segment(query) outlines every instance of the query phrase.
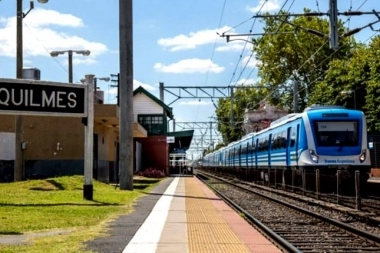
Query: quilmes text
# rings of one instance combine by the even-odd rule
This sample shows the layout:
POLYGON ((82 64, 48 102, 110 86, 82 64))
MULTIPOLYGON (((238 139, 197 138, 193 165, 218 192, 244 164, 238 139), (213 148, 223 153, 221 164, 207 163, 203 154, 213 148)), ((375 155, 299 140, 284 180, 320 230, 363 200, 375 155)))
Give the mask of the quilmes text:
POLYGON ((17 91, 14 89, 9 90, 5 88, 0 88, 0 105, 9 106, 11 105, 16 106, 46 107, 61 108, 75 108, 77 105, 77 94, 73 92, 57 91, 48 92, 44 90, 39 91, 29 90, 23 90, 21 89, 17 91), (20 94, 14 94, 18 92, 20 94), (40 93, 37 96, 36 93, 40 93))
POLYGON ((71 113, 84 113, 86 96, 85 96, 87 89, 82 85, 74 85, 70 86, 58 85, 41 85, 34 83, 21 83, 17 82, 13 83, 0 83, 0 110, 11 111, 18 111, 25 112, 29 111, 44 112, 71 113))

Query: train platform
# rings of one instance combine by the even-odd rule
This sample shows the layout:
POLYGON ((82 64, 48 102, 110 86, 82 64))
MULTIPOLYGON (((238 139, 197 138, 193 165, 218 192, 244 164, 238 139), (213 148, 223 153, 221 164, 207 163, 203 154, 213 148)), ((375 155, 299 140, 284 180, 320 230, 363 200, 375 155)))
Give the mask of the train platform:
POLYGON ((121 216, 108 225, 107 236, 98 238, 88 243, 87 248, 95 252, 120 253, 151 253, 155 252, 170 253, 176 253, 195 252, 200 253, 245 252, 276 253, 281 251, 216 195, 196 177, 168 177, 149 193, 137 202, 132 213, 121 216))

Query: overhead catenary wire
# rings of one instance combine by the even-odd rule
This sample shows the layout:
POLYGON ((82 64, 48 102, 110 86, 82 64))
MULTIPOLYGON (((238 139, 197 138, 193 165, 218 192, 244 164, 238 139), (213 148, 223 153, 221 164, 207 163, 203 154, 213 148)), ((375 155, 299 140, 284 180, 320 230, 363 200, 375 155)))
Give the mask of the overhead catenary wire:
MULTIPOLYGON (((306 60, 296 71, 297 72, 301 70, 303 66, 305 66, 308 61, 313 58, 313 56, 323 48, 323 46, 325 46, 328 41, 327 41, 320 47, 306 60)), ((342 46, 339 47, 339 48, 327 57, 317 65, 316 66, 316 67, 320 66, 324 62, 330 58, 342 48, 342 46)), ((280 87, 278 86, 265 97, 264 99, 267 99, 277 91, 280 87)), ((325 72, 316 78, 313 82, 309 83, 309 85, 319 80, 322 75, 325 74, 326 70, 325 72)), ((368 1, 366 0, 358 7, 357 11, 368 1)), ((299 91, 299 92, 304 90, 307 87, 303 87, 297 91, 299 91)), ((372 23, 374 23, 373 21, 372 23)))
MULTIPOLYGON (((246 49, 249 42, 248 43, 249 35, 245 41, 242 51, 239 56, 239 58, 237 62, 234 70, 228 85, 232 84, 238 67, 240 64, 241 63, 243 54, 246 49)), ((253 56, 253 51, 251 51, 249 58, 246 62, 246 63, 239 75, 238 79, 236 79, 236 83, 238 83, 238 81, 241 77, 244 71, 248 65, 250 60, 253 56)), ((249 33, 251 33, 256 23, 256 18, 254 18, 253 22, 250 29, 249 33)), ((259 9, 259 12, 261 12, 267 2, 267 0, 263 2, 259 9)), ((288 2, 288 0, 286 0, 282 6, 278 13, 280 13, 285 6, 288 2)), ((293 4, 294 4, 295 0, 293 0, 289 8, 289 11, 293 4)), ((231 119, 233 118, 232 109, 231 110, 231 119)), ((250 74, 252 74, 254 70, 254 68, 252 68, 252 70, 250 74)), ((246 22, 242 22, 241 24, 244 23, 246 22)), ((226 33, 227 31, 223 32, 226 33)))
MULTIPOLYGON (((251 53, 243 68, 238 77, 236 83, 238 83, 238 82, 243 74, 243 73, 247 67, 249 63, 249 61, 253 58, 254 54, 253 50, 251 50, 251 53)), ((254 67, 252 67, 252 69, 249 74, 245 79, 245 81, 240 85, 244 85, 246 82, 250 77, 257 65, 257 62, 256 62, 254 67)), ((287 4, 288 0, 284 2, 284 3, 278 12, 279 14, 282 11, 286 4, 287 4)), ((288 13, 289 12, 295 1, 296 0, 293 0, 288 9, 288 13)), ((277 34, 280 27, 279 27, 275 33, 276 34, 277 34)), ((251 29, 252 31, 253 27, 253 25, 251 29)))
MULTIPOLYGON (((210 71, 212 61, 213 61, 217 43, 218 37, 216 37, 214 43, 210 59, 210 64, 207 71, 205 80, 204 85, 206 85, 207 84, 210 71)), ((224 0, 221 13, 218 24, 218 29, 220 29, 221 25, 224 15, 226 4, 227 0, 224 0)), ((198 104, 197 109, 195 119, 197 119, 199 111, 199 106, 198 104)), ((215 104, 214 105, 215 107, 215 104)))
MULTIPOLYGON (((27 24, 24 20, 23 23, 28 30, 33 36, 34 38, 45 51, 50 55, 50 52, 45 46, 38 38, 33 31, 27 24)), ((68 68, 67 68, 61 64, 61 62, 55 57, 49 57, 52 58, 66 73, 67 75, 68 73, 68 68)), ((79 80, 79 78, 73 74, 74 75, 76 80, 79 80)))
MULTIPOLYGON (((236 73, 236 71, 241 61, 242 57, 243 54, 246 49, 248 43, 249 42, 245 41, 242 51, 239 56, 239 58, 235 66, 235 68, 233 72, 230 80, 228 84, 229 85, 231 85, 233 83, 234 77, 236 73)), ((263 2, 259 9, 259 13, 262 10, 267 2, 267 0, 263 2)), ((250 32, 252 31, 254 26, 256 22, 256 20, 255 18, 251 26, 250 31, 250 32)), ((289 0, 285 1, 287 2, 289 0)))

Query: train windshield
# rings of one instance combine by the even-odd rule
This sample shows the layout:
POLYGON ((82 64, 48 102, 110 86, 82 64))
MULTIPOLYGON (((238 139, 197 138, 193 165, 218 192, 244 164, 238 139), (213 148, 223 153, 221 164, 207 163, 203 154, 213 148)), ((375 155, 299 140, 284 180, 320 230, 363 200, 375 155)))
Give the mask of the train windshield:
POLYGON ((321 121, 319 122, 314 122, 314 128, 316 131, 316 138, 318 146, 354 146, 358 145, 358 125, 356 121, 346 121, 342 122, 342 121, 337 122, 325 121, 321 121))

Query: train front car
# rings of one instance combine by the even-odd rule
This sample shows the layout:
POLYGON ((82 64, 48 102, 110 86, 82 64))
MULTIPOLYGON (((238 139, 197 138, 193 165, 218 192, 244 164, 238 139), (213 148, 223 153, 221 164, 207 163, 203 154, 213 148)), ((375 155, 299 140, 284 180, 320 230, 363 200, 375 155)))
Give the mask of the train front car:
POLYGON ((335 175, 338 170, 352 182, 356 171, 360 171, 361 184, 363 187, 369 176, 370 168, 370 161, 369 152, 367 148, 367 133, 366 120, 363 112, 358 110, 351 110, 336 106, 316 106, 308 108, 304 111, 303 118, 307 144, 307 150, 304 150, 299 158, 299 167, 318 169, 324 174, 335 175))

